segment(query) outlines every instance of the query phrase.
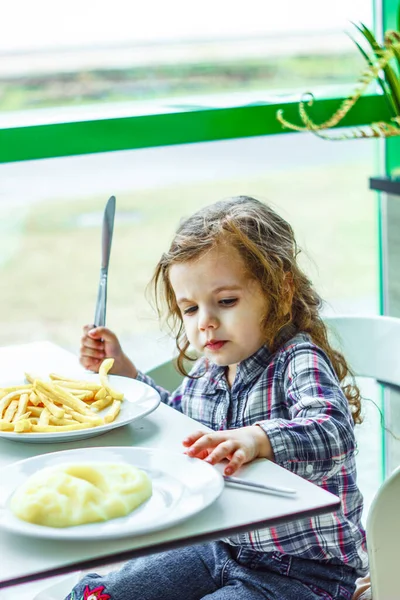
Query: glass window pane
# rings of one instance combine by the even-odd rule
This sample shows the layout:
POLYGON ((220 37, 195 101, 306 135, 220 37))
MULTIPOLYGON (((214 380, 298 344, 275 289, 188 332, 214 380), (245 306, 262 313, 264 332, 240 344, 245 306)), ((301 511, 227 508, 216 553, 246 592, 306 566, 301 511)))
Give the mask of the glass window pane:
MULTIPOLYGON (((78 354, 82 326, 93 320, 99 275, 102 213, 109 195, 116 194, 117 208, 109 276, 107 325, 117 333, 126 351, 143 370, 170 358, 173 351, 173 340, 161 331, 156 317, 145 297, 146 285, 161 254, 168 246, 180 218, 207 204, 231 195, 248 194, 270 203, 292 224, 304 252, 300 255, 303 266, 326 302, 325 312, 378 313, 378 264, 376 195, 368 189, 368 178, 375 170, 375 140, 328 143, 310 135, 286 135, 92 155, 0 165, 0 275, 2 284, 0 298, 0 345, 48 339, 78 354)), ((372 405, 366 416, 366 425, 356 429, 360 437, 361 483, 368 505, 380 479, 380 437, 378 413, 372 405), (372 443, 376 444, 376 452, 370 452, 372 443)))
POLYGON ((2 293, 0 297, 1 344, 19 342, 47 337, 70 348, 76 348, 78 333, 74 327, 92 320, 100 265, 100 232, 104 206, 111 193, 117 196, 117 210, 109 278, 109 324, 124 335, 151 333, 159 329, 144 297, 145 286, 162 251, 167 247, 179 219, 202 206, 229 195, 248 194, 269 202, 293 224, 303 251, 301 260, 330 309, 352 312, 377 312, 378 286, 375 194, 368 189, 368 178, 374 171, 374 140, 328 143, 309 135, 289 135, 275 136, 23 162, 0 165, 1 205, 1 263, 2 293))
POLYGON ((93 3, 88 0, 71 0, 60 19, 59 10, 51 0, 38 0, 34 4, 19 0, 7 5, 7 24, 0 37, 0 88, 0 111, 20 110, 99 103, 132 101, 156 98, 196 97, 200 94, 245 92, 259 96, 259 92, 315 89, 318 85, 335 85, 354 83, 362 70, 363 58, 345 32, 351 29, 350 21, 361 21, 372 27, 372 2, 361 0, 337 0, 327 8, 321 0, 291 0, 274 4, 273 11, 266 0, 249 0, 245 3, 233 3, 229 0, 204 0, 201 4, 193 5, 183 0, 171 0, 167 3, 151 0, 137 8, 135 4, 126 0, 114 0, 112 7, 98 3, 93 19, 93 3))

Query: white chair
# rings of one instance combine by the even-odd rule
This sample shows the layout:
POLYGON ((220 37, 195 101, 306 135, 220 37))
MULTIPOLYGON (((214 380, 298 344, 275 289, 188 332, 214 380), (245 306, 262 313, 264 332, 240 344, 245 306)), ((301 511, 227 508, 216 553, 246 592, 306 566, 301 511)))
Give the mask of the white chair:
POLYGON ((400 466, 384 482, 375 496, 368 515, 366 528, 367 536, 367 543, 370 566, 370 575, 373 600, 395 600, 400 598, 399 566, 400 546, 400 515, 398 510, 400 499, 400 466))
MULTIPOLYGON (((384 385, 400 387, 400 319, 381 316, 360 317, 356 316, 336 316, 324 318, 329 334, 330 341, 334 347, 343 352, 355 376, 372 378, 384 385)), ((368 551, 370 563, 370 576, 373 600, 395 600, 400 598, 400 584, 397 573, 400 550, 400 515, 398 509, 400 501, 400 468, 397 468, 384 482, 378 490, 369 509, 366 526, 368 551)), ((369 597, 367 591, 365 597, 369 597)))
POLYGON ((159 385, 170 392, 174 391, 179 386, 183 379, 183 376, 176 370, 175 365, 175 361, 169 360, 145 372, 150 376, 159 385))
POLYGON ((330 340, 333 345, 342 351, 355 375, 362 377, 368 377, 373 378, 382 383, 400 386, 400 319, 392 317, 378 316, 333 316, 324 318, 330 334, 330 340))
MULTIPOLYGON (((392 317, 380 316, 346 316, 342 315, 323 318, 328 328, 329 339, 332 345, 343 353, 355 376, 372 378, 390 390, 400 392, 400 319, 392 317)), ((388 434, 385 428, 391 429, 389 402, 385 402, 383 437, 386 454, 386 469, 390 462, 388 453, 389 449, 388 434)), ((387 469, 385 475, 388 475, 387 469)))

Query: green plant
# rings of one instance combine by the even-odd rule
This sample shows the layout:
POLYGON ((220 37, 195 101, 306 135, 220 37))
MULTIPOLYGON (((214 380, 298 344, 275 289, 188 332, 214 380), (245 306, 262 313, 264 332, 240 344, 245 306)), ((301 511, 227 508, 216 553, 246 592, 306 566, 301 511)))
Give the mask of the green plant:
POLYGON ((315 97, 310 93, 305 94, 299 104, 299 113, 303 125, 299 126, 288 121, 284 118, 282 109, 277 112, 277 118, 284 127, 298 131, 311 131, 321 138, 335 140, 358 138, 387 137, 400 136, 400 7, 399 5, 397 29, 385 32, 383 45, 379 44, 374 35, 363 23, 352 25, 357 29, 356 34, 362 38, 360 42, 352 36, 350 36, 367 63, 367 67, 360 77, 358 84, 351 96, 342 102, 337 111, 325 122, 318 124, 313 121, 307 111, 305 106, 312 107, 315 97), (322 132, 339 124, 374 80, 378 83, 386 100, 391 120, 375 122, 367 126, 354 129, 348 132, 335 134, 322 132))

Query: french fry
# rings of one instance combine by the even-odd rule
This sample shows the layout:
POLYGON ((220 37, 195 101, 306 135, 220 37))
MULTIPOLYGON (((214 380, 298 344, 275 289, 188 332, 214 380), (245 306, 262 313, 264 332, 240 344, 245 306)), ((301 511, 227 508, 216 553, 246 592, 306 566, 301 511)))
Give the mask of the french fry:
POLYGON ((91 410, 93 410, 97 412, 100 411, 105 408, 111 404, 112 404, 113 400, 112 396, 108 395, 105 396, 105 397, 92 403, 91 406, 91 410))
POLYGON ((25 379, 31 384, 33 384, 34 380, 38 378, 35 376, 26 372, 23 374, 25 375, 25 379))
POLYGON ((44 409, 44 407, 42 406, 29 406, 29 409, 33 417, 40 417, 41 413, 44 409))
POLYGON ((49 376, 50 380, 59 380, 68 381, 72 381, 72 380, 64 376, 59 375, 55 373, 50 373, 49 376))
POLYGON ((62 418, 57 418, 52 415, 50 415, 49 422, 50 425, 64 425, 73 424, 74 422, 73 418, 69 415, 67 415, 62 418))
POLYGON ((90 390, 97 391, 101 389, 101 385, 97 383, 93 382, 88 382, 76 380, 56 380, 52 382, 64 388, 70 388, 76 390, 90 390))
POLYGON ((85 403, 68 392, 58 385, 54 384, 54 390, 56 394, 65 406, 68 406, 77 412, 82 414, 91 415, 91 411, 87 407, 85 403))
POLYGON ((14 417, 15 421, 20 419, 26 412, 29 400, 29 396, 28 393, 24 393, 20 396, 18 404, 18 408, 14 417))
POLYGON ((12 422, 15 414, 17 412, 18 406, 18 400, 12 400, 9 405, 4 415, 3 420, 7 422, 12 422))
POLYGON ((34 391, 32 391, 29 396, 29 400, 33 405, 37 406, 40 404, 40 400, 37 395, 34 391))
POLYGON ((97 426, 96 423, 86 422, 84 423, 77 423, 65 425, 51 425, 41 426, 40 424, 36 425, 32 425, 31 431, 35 433, 51 433, 49 432, 55 433, 67 431, 71 431, 85 429, 97 426))
POLYGON ((86 391, 82 389, 81 390, 77 389, 69 389, 68 387, 68 392, 72 394, 78 398, 85 401, 89 401, 94 400, 95 392, 94 390, 88 390, 86 391))
POLYGON ((105 421, 101 418, 93 414, 89 416, 90 415, 83 415, 79 413, 68 407, 66 407, 66 411, 68 415, 69 415, 76 421, 82 423, 91 422, 89 423, 93 423, 96 425, 103 425, 105 421))
POLYGON ((118 392, 110 387, 108 380, 107 374, 112 367, 114 363, 114 358, 106 358, 101 364, 99 368, 99 376, 102 386, 105 388, 109 395, 118 400, 123 400, 124 396, 123 393, 118 392))
POLYGON ((32 388, 32 384, 31 383, 27 384, 23 384, 16 386, 9 386, 2 388, 0 388, 0 391, 8 393, 15 391, 24 390, 24 391, 33 389, 32 388))
POLYGON ((33 426, 32 419, 22 419, 17 421, 14 425, 14 432, 19 433, 27 433, 31 431, 33 426))
POLYGON ((24 393, 24 390, 22 390, 18 389, 9 393, 0 400, 0 419, 4 418, 3 417, 3 414, 14 399, 18 399, 20 397, 21 393, 24 393))
POLYGON ((37 394, 39 398, 45 407, 54 417, 58 419, 62 419, 64 417, 65 411, 61 408, 57 406, 50 400, 41 392, 37 390, 37 394))
POLYGON ((107 390, 103 387, 96 392, 96 393, 94 397, 96 401, 105 398, 107 395, 107 390))
POLYGON ((31 413, 32 412, 28 411, 27 412, 18 417, 19 418, 15 417, 13 422, 14 424, 19 421, 22 420, 29 419, 31 413))
POLYGON ((107 414, 104 417, 104 422, 107 424, 112 422, 115 420, 119 413, 121 408, 121 401, 114 399, 111 407, 107 414))
POLYGON ((85 403, 56 384, 54 383, 47 383, 41 380, 35 380, 35 386, 47 395, 51 397, 53 401, 63 405, 68 406, 74 410, 83 414, 91 415, 91 411, 87 407, 85 403))
POLYGON ((42 401, 39 396, 39 392, 45 395, 49 399, 50 399, 54 402, 60 402, 56 394, 52 383, 46 382, 40 379, 36 379, 34 382, 34 393, 38 396, 39 404, 43 402, 42 401))
POLYGON ((51 414, 47 408, 44 408, 40 416, 38 424, 40 426, 44 426, 49 424, 51 414))

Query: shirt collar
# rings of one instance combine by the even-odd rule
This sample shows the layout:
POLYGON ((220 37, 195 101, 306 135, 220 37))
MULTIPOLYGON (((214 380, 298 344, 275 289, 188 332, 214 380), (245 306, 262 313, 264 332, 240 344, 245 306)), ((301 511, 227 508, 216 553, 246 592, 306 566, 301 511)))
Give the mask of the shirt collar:
MULTIPOLYGON (((252 383, 265 369, 266 365, 271 356, 271 352, 266 345, 263 345, 251 356, 238 364, 235 380, 235 384, 239 381, 243 384, 252 383)), ((208 394, 212 394, 218 389, 227 389, 227 384, 225 376, 226 367, 216 365, 211 362, 206 360, 204 364, 205 369, 204 378, 204 392, 208 394)))
POLYGON ((264 371, 267 363, 271 357, 271 353, 267 346, 263 345, 251 356, 238 364, 235 380, 239 377, 241 381, 245 384, 252 382, 264 371))

